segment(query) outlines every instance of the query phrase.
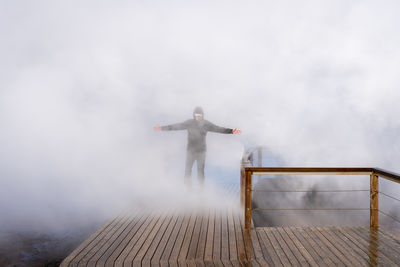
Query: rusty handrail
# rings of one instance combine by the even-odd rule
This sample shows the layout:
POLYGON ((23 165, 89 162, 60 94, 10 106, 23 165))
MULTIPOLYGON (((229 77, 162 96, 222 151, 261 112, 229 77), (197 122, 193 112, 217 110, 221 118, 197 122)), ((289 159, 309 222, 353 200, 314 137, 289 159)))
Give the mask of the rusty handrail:
POLYGON ((244 208, 245 218, 245 230, 251 230, 251 210, 252 178, 253 174, 267 174, 282 175, 286 174, 299 175, 356 175, 370 175, 370 227, 378 227, 378 214, 379 210, 378 201, 378 177, 380 177, 395 182, 400 183, 400 174, 377 168, 362 168, 354 167, 356 168, 342 167, 257 167, 243 166, 242 162, 241 179, 241 187, 245 186, 240 190, 241 194, 241 203, 244 208))

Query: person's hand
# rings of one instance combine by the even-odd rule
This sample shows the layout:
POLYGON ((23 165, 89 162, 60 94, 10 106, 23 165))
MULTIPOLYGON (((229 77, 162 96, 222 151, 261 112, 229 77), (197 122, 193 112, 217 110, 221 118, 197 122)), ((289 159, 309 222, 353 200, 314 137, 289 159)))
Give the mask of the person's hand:
POLYGON ((153 130, 154 128, 154 131, 161 131, 161 126, 159 125, 155 125, 157 126, 154 126, 153 130))
POLYGON ((234 128, 232 132, 234 134, 241 134, 242 131, 240 129, 234 128))

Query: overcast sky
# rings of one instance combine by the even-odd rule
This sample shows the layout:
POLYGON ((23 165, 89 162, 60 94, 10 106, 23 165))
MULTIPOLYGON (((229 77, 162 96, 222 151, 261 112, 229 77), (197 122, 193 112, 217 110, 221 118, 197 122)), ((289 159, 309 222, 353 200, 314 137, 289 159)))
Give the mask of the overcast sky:
MULTIPOLYGON (((182 181, 186 140, 186 132, 153 132, 152 126, 180 122, 190 118, 194 107, 199 105, 204 108, 205 118, 220 126, 243 129, 242 136, 209 134, 207 164, 210 170, 238 174, 231 181, 239 179, 239 162, 245 147, 263 144, 282 157, 288 166, 374 166, 400 172, 399 102, 400 96, 400 37, 398 33, 400 2, 396 0, 388 1, 158 1, 17 1, 5 0, 0 2, 0 173, 0 224, 4 226, 17 225, 52 225, 91 213, 106 213, 129 202, 147 201, 161 197, 177 195, 182 181)), ((218 182, 216 171, 208 173, 209 179, 218 182)))

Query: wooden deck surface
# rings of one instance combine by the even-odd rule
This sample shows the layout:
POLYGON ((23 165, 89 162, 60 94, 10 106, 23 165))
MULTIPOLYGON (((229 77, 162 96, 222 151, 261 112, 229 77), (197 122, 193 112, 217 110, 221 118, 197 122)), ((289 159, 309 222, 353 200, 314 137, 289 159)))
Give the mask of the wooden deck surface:
POLYGON ((368 227, 261 227, 253 229, 250 233, 244 233, 241 215, 237 211, 230 209, 210 210, 200 212, 183 213, 170 210, 159 214, 145 213, 138 213, 131 215, 121 216, 107 223, 67 257, 60 266, 339 266, 400 266, 400 241, 395 237, 382 229, 372 230, 368 227))
POLYGON ((238 188, 229 184, 220 194, 222 206, 209 208, 194 208, 187 210, 167 209, 157 212, 153 210, 149 212, 140 211, 132 212, 117 217, 105 224, 95 233, 77 248, 62 262, 61 266, 215 266, 400 266, 400 238, 392 233, 381 228, 375 229, 367 227, 257 227, 248 232, 244 231, 243 212, 235 208, 239 206, 238 199, 238 188))

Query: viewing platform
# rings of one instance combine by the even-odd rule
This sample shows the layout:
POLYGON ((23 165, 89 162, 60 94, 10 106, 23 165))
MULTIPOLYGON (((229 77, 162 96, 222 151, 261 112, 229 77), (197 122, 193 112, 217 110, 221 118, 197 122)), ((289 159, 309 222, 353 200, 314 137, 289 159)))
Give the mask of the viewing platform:
MULTIPOLYGON (((240 188, 232 185, 223 187, 222 198, 226 197, 226 206, 200 209, 182 210, 172 207, 161 212, 138 210, 117 217, 105 224, 95 233, 77 248, 62 262, 61 266, 232 266, 400 266, 400 232, 378 225, 379 213, 389 216, 379 208, 378 201, 380 193, 396 201, 400 200, 380 191, 378 187, 380 178, 396 183, 400 182, 400 175, 374 168, 276 168, 252 167, 251 162, 243 161, 240 188), (252 218, 253 191, 252 176, 257 174, 274 175, 370 175, 370 226, 293 226, 255 227, 252 218), (229 202, 236 197, 235 205, 229 202)), ((324 208, 311 208, 307 209, 317 211, 324 208)), ((399 223, 396 217, 392 217, 395 223, 399 223)), ((327 207, 325 211, 336 210, 327 207)), ((287 211, 301 209, 281 209, 287 211)))
POLYGON ((244 229, 240 214, 232 210, 209 210, 208 212, 183 214, 175 213, 171 210, 159 215, 139 213, 119 217, 107 223, 67 257, 60 266, 372 266, 400 266, 400 240, 390 233, 384 230, 367 227, 259 227, 252 229, 247 233, 244 229))

